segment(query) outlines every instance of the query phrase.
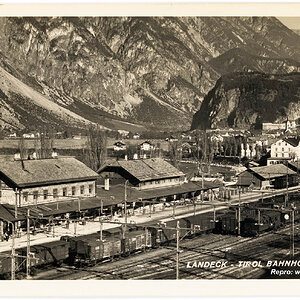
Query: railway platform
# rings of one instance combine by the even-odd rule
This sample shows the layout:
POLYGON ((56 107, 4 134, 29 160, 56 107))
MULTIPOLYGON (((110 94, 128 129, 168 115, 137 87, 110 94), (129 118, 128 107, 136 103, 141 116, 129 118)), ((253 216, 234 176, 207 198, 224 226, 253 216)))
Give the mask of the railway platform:
MULTIPOLYGON (((128 214, 127 219, 127 224, 140 224, 152 221, 159 220, 163 221, 172 218, 177 218, 194 214, 199 214, 225 209, 230 205, 237 205, 239 204, 255 202, 259 200, 263 197, 265 198, 272 197, 300 190, 300 186, 295 186, 287 189, 260 191, 262 190, 252 191, 238 195, 233 195, 230 200, 226 201, 222 200, 206 201, 202 202, 198 201, 195 206, 191 203, 187 203, 184 205, 164 207, 164 209, 158 204, 153 204, 151 210, 150 205, 145 206, 144 212, 139 208, 134 210, 134 214, 128 214)), ((35 245, 49 242, 59 240, 61 236, 68 235, 74 236, 91 234, 100 231, 100 221, 98 216, 93 220, 82 222, 76 222, 70 223, 68 227, 61 225, 52 226, 52 228, 46 232, 39 232, 35 234, 30 234, 30 245, 35 245)), ((113 216, 110 220, 107 216, 102 222, 102 228, 103 230, 115 227, 121 226, 121 223, 125 223, 125 216, 113 216)), ((19 248, 26 247, 27 243, 27 236, 26 232, 20 232, 18 237, 15 238, 15 248, 19 248)), ((0 252, 9 251, 12 245, 12 239, 0 242, 0 252)))

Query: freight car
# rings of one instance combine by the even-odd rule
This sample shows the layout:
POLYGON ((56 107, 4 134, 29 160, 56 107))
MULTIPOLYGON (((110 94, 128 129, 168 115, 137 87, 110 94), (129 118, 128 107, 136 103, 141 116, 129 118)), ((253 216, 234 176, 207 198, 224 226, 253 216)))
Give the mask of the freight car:
POLYGON ((140 226, 142 228, 147 228, 151 233, 152 243, 152 247, 157 247, 161 245, 167 244, 175 240, 177 236, 176 228, 177 226, 177 222, 179 222, 179 238, 187 237, 191 237, 198 234, 207 233, 214 231, 215 227, 216 216, 212 213, 205 213, 203 214, 191 215, 187 217, 183 217, 181 218, 168 220, 164 222, 157 222, 153 221, 140 226))
POLYGON ((144 230, 137 228, 129 228, 125 235, 125 238, 122 238, 122 231, 120 227, 114 228, 103 231, 101 242, 99 233, 76 237, 62 237, 62 240, 68 241, 70 245, 69 248, 69 263, 77 265, 93 265, 100 261, 111 259, 116 257, 129 255, 131 253, 151 247, 152 243, 152 240, 150 231, 144 230))
MULTIPOLYGON (((34 245, 30 247, 30 258, 31 275, 34 275, 36 273, 36 269, 44 266, 53 264, 57 266, 64 262, 68 260, 69 254, 69 243, 64 241, 56 241, 52 242, 39 245, 34 245)), ((5 279, 10 277, 12 261, 11 258, 11 251, 7 251, 0 254, 0 277, 5 279)), ((15 254, 15 264, 16 272, 25 272, 26 266, 26 262, 27 248, 22 248, 16 249, 15 254)))
MULTIPOLYGON (((290 222, 290 214, 282 210, 268 210, 269 207, 267 203, 266 209, 259 210, 250 208, 251 207, 246 208, 241 211, 240 224, 241 236, 256 236, 266 231, 275 230, 285 225, 290 222)), ((216 224, 215 232, 223 234, 237 234, 238 230, 238 213, 236 208, 236 212, 228 212, 221 216, 216 224)), ((295 222, 298 222, 300 217, 299 211, 295 209, 295 222)))

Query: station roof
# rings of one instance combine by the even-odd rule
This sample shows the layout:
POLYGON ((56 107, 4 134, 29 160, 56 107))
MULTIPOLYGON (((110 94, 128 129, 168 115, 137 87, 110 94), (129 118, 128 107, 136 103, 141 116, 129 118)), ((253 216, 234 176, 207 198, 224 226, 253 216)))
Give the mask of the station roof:
POLYGON ((23 160, 1 161, 0 166, 0 178, 2 178, 4 182, 8 181, 13 187, 28 187, 48 184, 52 184, 68 182, 80 181, 84 180, 97 179, 98 174, 81 162, 74 158, 69 157, 67 158, 39 159, 37 160, 23 160))
POLYGON ((151 159, 133 160, 124 160, 111 162, 106 164, 105 166, 98 170, 98 174, 106 170, 105 169, 109 167, 122 168, 134 177, 140 181, 154 180, 157 179, 184 176, 184 173, 179 170, 166 161, 160 158, 149 158, 151 159))
MULTIPOLYGON (((127 202, 134 202, 139 200, 150 200, 154 198, 159 198, 179 194, 194 192, 202 190, 206 190, 219 187, 219 185, 213 182, 209 182, 205 181, 202 189, 202 182, 190 182, 178 185, 167 187, 151 189, 139 190, 132 188, 127 188, 127 202)), ((111 186, 110 190, 106 190, 102 189, 97 191, 97 196, 100 198, 107 199, 111 198, 118 203, 124 202, 125 189, 124 185, 117 185, 115 186, 111 186)))
MULTIPOLYGON (((112 186, 110 190, 106 191, 103 189, 98 189, 96 197, 85 198, 80 200, 69 200, 36 205, 32 205, 25 207, 17 207, 17 218, 15 218, 15 206, 8 204, 0 204, 0 219, 11 222, 26 219, 27 211, 28 207, 30 210, 30 216, 38 218, 41 217, 50 217, 50 216, 74 212, 81 210, 96 209, 101 207, 101 200, 104 208, 124 202, 125 189, 124 185, 120 185, 116 186, 112 186)), ((191 182, 167 188, 161 188, 141 191, 127 188, 127 202, 135 202, 139 200, 149 200, 155 198, 178 194, 192 192, 214 188, 216 188, 220 185, 210 182, 204 182, 204 189, 201 182, 191 182)))

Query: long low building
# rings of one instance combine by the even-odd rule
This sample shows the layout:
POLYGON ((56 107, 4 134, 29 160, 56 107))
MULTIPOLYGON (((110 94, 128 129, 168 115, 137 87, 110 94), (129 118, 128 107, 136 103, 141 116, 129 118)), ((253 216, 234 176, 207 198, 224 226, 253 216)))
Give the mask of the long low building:
POLYGON ((125 160, 109 162, 103 167, 98 170, 99 175, 103 182, 106 178, 112 185, 123 184, 127 181, 130 186, 140 190, 147 189, 152 189, 177 185, 182 184, 184 181, 185 174, 163 159, 157 158, 149 158, 151 159, 131 160, 125 160))
POLYGON ((238 180, 237 185, 242 186, 250 186, 254 188, 262 189, 273 188, 283 188, 287 186, 293 186, 297 184, 297 173, 288 167, 282 164, 278 164, 274 165, 257 167, 250 168, 246 170, 238 175, 238 180))

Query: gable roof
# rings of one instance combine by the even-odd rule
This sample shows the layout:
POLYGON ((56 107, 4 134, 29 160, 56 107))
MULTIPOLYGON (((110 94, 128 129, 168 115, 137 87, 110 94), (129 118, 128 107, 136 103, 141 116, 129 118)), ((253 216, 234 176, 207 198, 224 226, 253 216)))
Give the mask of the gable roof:
POLYGON ((258 175, 264 179, 270 179, 280 177, 288 175, 286 174, 291 175, 295 174, 297 173, 286 166, 282 164, 274 164, 276 165, 265 166, 249 168, 248 170, 253 173, 258 175))
POLYGON ((65 182, 71 182, 84 180, 97 179, 98 174, 81 162, 74 158, 69 157, 67 158, 44 159, 36 160, 10 161, 0 161, 0 177, 4 181, 8 180, 14 187, 27 187, 48 184, 53 184, 65 182))
POLYGON ((146 144, 153 145, 150 141, 145 141, 140 144, 141 145, 146 144))
POLYGON ((297 169, 295 170, 300 169, 300 161, 290 161, 289 160, 288 165, 292 167, 292 169, 297 169))
POLYGON ((121 141, 118 141, 116 142, 112 145, 119 146, 120 145, 125 146, 126 144, 121 141))
POLYGON ((299 145, 300 139, 300 138, 285 138, 282 140, 288 143, 294 147, 297 147, 299 145))
POLYGON ((154 179, 174 177, 184 176, 184 173, 179 170, 164 160, 160 158, 149 158, 151 159, 135 160, 122 160, 108 163, 102 168, 97 171, 100 173, 107 167, 121 167, 129 173, 134 177, 140 181, 144 181, 154 179))

